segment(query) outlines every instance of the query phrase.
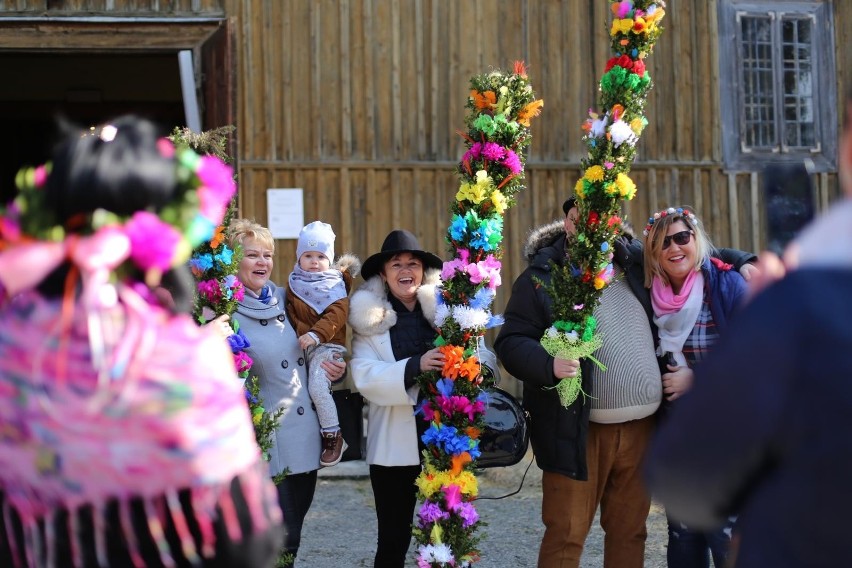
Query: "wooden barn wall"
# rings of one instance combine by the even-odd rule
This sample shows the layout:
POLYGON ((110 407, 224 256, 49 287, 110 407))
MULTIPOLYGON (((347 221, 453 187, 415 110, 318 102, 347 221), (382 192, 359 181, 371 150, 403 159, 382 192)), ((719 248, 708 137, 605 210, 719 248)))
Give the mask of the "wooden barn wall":
MULTIPOLYGON (((306 220, 320 218, 336 226, 340 250, 349 249, 363 256, 378 249, 385 234, 395 226, 413 229, 427 246, 442 253, 446 211, 458 183, 453 170, 464 149, 456 130, 462 128, 469 76, 495 68, 508 68, 516 58, 526 60, 534 88, 546 103, 541 117, 533 122, 533 139, 527 169, 527 187, 506 219, 504 283, 498 302, 502 306, 511 281, 521 271, 520 245, 529 229, 560 216, 559 205, 575 183, 583 150, 579 126, 595 100, 597 82, 610 52, 608 36, 609 3, 542 0, 317 0, 313 1, 225 0, 227 13, 237 21, 240 111, 238 125, 242 214, 262 221, 266 220, 266 187, 304 187, 306 220)), ((634 175, 641 191, 626 208, 627 217, 639 226, 650 211, 675 203, 696 206, 717 244, 756 250, 763 244, 758 175, 725 173, 721 165, 716 2, 669 1, 664 33, 648 62, 655 85, 646 110, 650 123, 641 140, 634 175)), ((848 61, 850 6, 836 2, 838 70, 848 61)), ((275 276, 281 280, 292 265, 294 243, 283 241, 275 276)), ((817 177, 821 204, 837 193, 833 174, 817 177)))
POLYGON ((23 15, 81 16, 107 15, 130 16, 207 16, 224 14, 223 0, 0 0, 0 12, 16 12, 23 15))
MULTIPOLYGON (((580 125, 596 100, 597 84, 610 51, 608 37, 609 1, 603 0, 139 0, 0 0, 2 15, 173 17, 227 16, 235 40, 237 68, 237 146, 241 215, 266 223, 266 188, 297 187, 305 189, 305 219, 331 222, 338 236, 337 251, 350 250, 363 258, 378 250, 386 233, 397 226, 414 231, 426 247, 448 257, 444 240, 449 206, 458 184, 454 169, 465 148, 456 131, 462 128, 469 77, 493 68, 508 69, 517 58, 527 62, 533 86, 545 102, 542 116, 534 121, 525 189, 506 219, 503 281, 494 310, 503 311, 513 279, 522 271, 521 248, 529 229, 561 217, 560 205, 576 182, 583 150, 580 125)), ((626 217, 640 229, 649 212, 672 204, 690 204, 700 213, 716 244, 758 251, 764 245, 759 175, 726 173, 721 162, 717 1, 668 0, 665 31, 647 63, 655 83, 646 108, 649 124, 639 144, 639 155, 632 174, 641 191, 625 208, 626 217)), ((838 89, 852 81, 847 70, 852 61, 852 1, 833 0, 838 89)), ((283 282, 294 261, 295 241, 279 241, 274 279, 283 282)), ((820 209, 839 195, 835 174, 821 174, 815 177, 820 209)))

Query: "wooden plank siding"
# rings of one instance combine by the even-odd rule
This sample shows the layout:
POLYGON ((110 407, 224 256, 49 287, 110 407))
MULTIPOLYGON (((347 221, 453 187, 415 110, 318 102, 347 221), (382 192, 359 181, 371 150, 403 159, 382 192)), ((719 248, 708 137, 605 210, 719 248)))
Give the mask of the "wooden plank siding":
MULTIPOLYGON (((533 121, 533 140, 527 165, 527 187, 506 217, 503 282, 494 310, 502 312, 514 278, 522 271, 521 246, 529 229, 561 217, 561 202, 572 192, 584 151, 579 128, 594 100, 609 50, 609 0, 131 0, 0 0, 0 49, 9 47, 10 33, 3 17, 84 16, 175 18, 227 17, 235 33, 237 76, 237 154, 241 215, 266 222, 266 188, 301 187, 305 193, 305 220, 321 219, 332 224, 338 236, 337 251, 349 250, 364 258, 379 249, 386 232, 399 226, 414 231, 426 247, 447 257, 444 236, 449 219, 447 211, 458 185, 454 170, 465 148, 455 130, 462 129, 469 76, 496 68, 509 69, 516 58, 527 61, 533 86, 545 102, 541 117, 533 121)), ((717 1, 669 0, 664 32, 647 66, 656 84, 646 107, 649 124, 641 139, 633 176, 640 190, 623 212, 640 232, 649 213, 669 205, 685 204, 695 207, 717 245, 759 250, 764 244, 759 175, 726 172, 722 164, 719 71, 717 1)), ((852 1, 832 0, 840 105, 843 87, 852 81, 852 1)), ((818 207, 822 210, 839 195, 835 173, 815 175, 818 207)), ((280 241, 273 279, 282 283, 294 262, 294 241, 280 241)))

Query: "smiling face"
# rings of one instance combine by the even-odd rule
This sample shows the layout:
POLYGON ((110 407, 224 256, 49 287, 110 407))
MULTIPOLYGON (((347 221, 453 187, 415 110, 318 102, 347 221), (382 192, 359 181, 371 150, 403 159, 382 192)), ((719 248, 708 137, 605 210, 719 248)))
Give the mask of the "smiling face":
POLYGON ((246 238, 242 244, 243 248, 243 257, 240 264, 237 276, 244 286, 256 294, 260 294, 260 292, 271 276, 273 265, 274 250, 265 245, 259 240, 250 238, 246 238))
POLYGON ((326 255, 317 251, 305 251, 299 259, 299 267, 306 272, 323 272, 329 270, 330 266, 330 261, 326 255))
MULTIPOLYGON (((679 292, 681 286, 689 273, 695 269, 698 257, 695 237, 691 234, 688 242, 682 245, 678 244, 674 239, 669 239, 669 247, 660 249, 657 260, 661 268, 669 278, 675 293, 679 292)), ((691 230, 683 220, 677 220, 667 227, 666 236, 670 237, 679 233, 691 230)))
POLYGON ((392 257, 386 261, 380 274, 383 281, 386 282, 391 293, 395 297, 410 309, 417 303, 416 293, 422 282, 424 271, 422 261, 416 256, 408 252, 403 252, 392 257))

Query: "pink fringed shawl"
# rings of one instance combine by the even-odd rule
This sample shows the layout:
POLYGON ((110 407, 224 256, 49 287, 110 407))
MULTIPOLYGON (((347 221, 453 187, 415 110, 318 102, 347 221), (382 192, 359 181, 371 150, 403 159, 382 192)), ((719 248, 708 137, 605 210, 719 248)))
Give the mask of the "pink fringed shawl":
MULTIPOLYGON (((34 292, 24 292, 0 308, 0 489, 6 496, 3 513, 8 531, 10 511, 14 510, 24 527, 27 556, 31 559, 34 550, 47 550, 44 565, 51 565, 51 542, 52 517, 57 509, 92 505, 99 558, 105 549, 102 530, 98 530, 108 500, 117 500, 124 534, 134 563, 139 563, 130 517, 130 498, 143 499, 149 528, 166 566, 171 564, 162 529, 168 514, 181 538, 184 557, 211 556, 215 543, 213 523, 217 505, 221 509, 230 538, 240 539, 240 527, 229 491, 230 481, 238 476, 256 531, 280 519, 268 517, 275 494, 254 438, 251 421, 229 349, 219 336, 195 325, 188 316, 174 316, 124 288, 118 306, 91 314, 77 304, 70 317, 62 315, 61 300, 47 300, 34 292), (202 532, 202 550, 196 550, 177 498, 179 489, 190 489, 193 509, 202 532), (37 530, 38 520, 45 519, 46 534, 37 530)), ((16 540, 6 535, 13 548, 16 540)))

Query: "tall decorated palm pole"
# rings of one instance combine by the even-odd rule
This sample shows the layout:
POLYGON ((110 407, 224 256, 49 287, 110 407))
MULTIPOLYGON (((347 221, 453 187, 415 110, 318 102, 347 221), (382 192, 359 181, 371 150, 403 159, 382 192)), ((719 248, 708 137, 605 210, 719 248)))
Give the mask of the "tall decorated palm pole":
MULTIPOLYGON (((546 289, 553 300, 553 309, 556 320, 542 339, 542 344, 551 355, 567 358, 590 357, 600 344, 593 313, 603 290, 613 279, 612 246, 621 228, 620 212, 622 201, 633 199, 637 188, 629 176, 639 138, 648 122, 644 114, 645 101, 653 82, 644 64, 662 31, 659 24, 665 14, 665 3, 660 0, 624 0, 610 3, 613 18, 610 30, 613 55, 607 62, 600 82, 598 110, 590 112, 582 127, 588 154, 582 161, 583 174, 574 188, 578 209, 576 235, 567 241, 568 262, 562 267, 555 267, 546 289)), ((556 387, 565 408, 574 403, 581 391, 580 376, 561 380, 556 387)))
POLYGON ((444 264, 435 325, 440 330, 436 342, 445 356, 443 371, 423 373, 417 378, 425 399, 417 410, 430 425, 422 438, 425 445, 423 470, 417 481, 421 504, 414 527, 418 567, 467 567, 479 559, 477 529, 481 523, 472 501, 477 497, 477 480, 474 473, 487 398, 482 390, 493 385, 493 375, 480 361, 482 339, 486 330, 503 322, 490 311, 498 287, 501 283, 503 214, 515 203, 515 195, 523 189, 525 152, 531 140, 530 119, 539 114, 543 101, 536 100, 523 63, 516 62, 511 72, 496 71, 471 78, 463 136, 467 149, 458 167, 460 186, 451 207, 451 223, 447 232, 447 241, 454 258, 444 264))

